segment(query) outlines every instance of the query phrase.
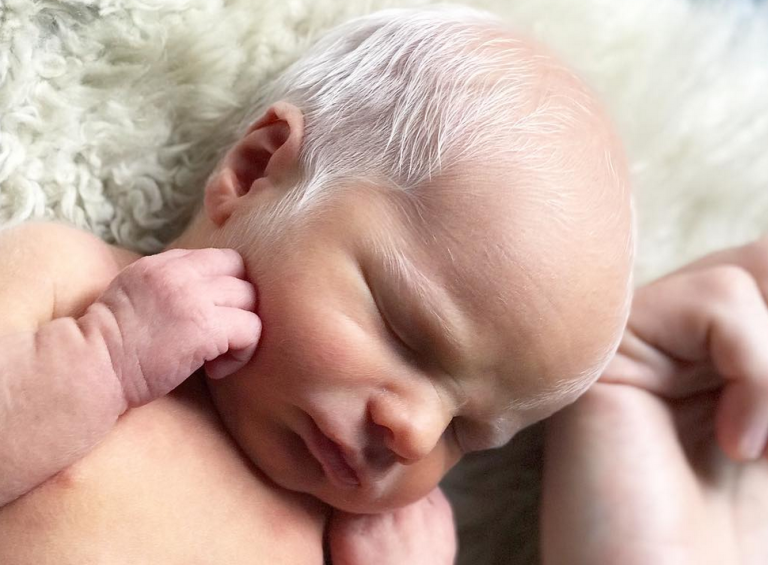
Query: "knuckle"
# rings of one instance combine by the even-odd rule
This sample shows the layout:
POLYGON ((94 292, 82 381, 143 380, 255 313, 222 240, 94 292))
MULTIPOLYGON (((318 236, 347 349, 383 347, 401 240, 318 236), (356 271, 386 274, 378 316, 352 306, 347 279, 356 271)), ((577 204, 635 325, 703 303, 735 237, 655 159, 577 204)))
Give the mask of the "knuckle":
POLYGON ((167 276, 165 266, 161 263, 153 261, 153 257, 144 257, 135 262, 132 266, 138 278, 139 278, 144 282, 154 285, 161 281, 167 276))
POLYGON ((224 247, 226 248, 215 248, 216 252, 220 254, 225 257, 235 259, 242 259, 240 253, 234 249, 224 247))
POLYGON ((729 305, 740 304, 747 298, 751 298, 758 289, 755 279, 746 269, 736 265, 720 265, 703 272, 702 278, 699 282, 701 288, 706 294, 709 299, 721 304, 729 305))
POLYGON ((242 261, 242 256, 236 250, 229 248, 222 248, 210 247, 212 248, 207 248, 195 250, 194 255, 197 259, 204 260, 212 260, 242 261))
POLYGON ((142 257, 130 265, 128 269, 137 274, 143 276, 144 274, 152 271, 154 264, 151 257, 142 257))
POLYGON ((745 255, 745 259, 753 275, 759 283, 764 285, 768 284, 768 236, 765 236, 747 245, 742 249, 745 255))
POLYGON ((756 253, 762 255, 764 260, 768 261, 768 235, 764 235, 752 243, 747 246, 756 253))

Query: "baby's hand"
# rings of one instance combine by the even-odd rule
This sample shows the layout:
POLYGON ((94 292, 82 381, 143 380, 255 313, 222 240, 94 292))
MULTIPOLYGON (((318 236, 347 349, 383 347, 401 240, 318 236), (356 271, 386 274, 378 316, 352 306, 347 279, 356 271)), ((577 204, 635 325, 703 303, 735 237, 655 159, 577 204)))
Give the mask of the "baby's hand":
POLYGON ((753 460, 765 454, 768 437, 768 294, 768 241, 762 240, 749 245, 716 253, 638 290, 627 330, 617 355, 601 377, 601 381, 634 385, 670 399, 683 399, 704 391, 722 388, 716 415, 716 429, 718 444, 734 460, 753 460))
POLYGON ((253 354, 260 335, 261 324, 255 313, 256 290, 245 278, 245 270, 242 258, 236 251, 229 249, 175 250, 140 259, 124 269, 78 322, 85 327, 95 326, 103 335, 117 377, 122 386, 128 408, 142 405, 168 393, 203 365, 211 378, 222 378, 232 373, 247 363, 253 354))
POLYGON ((454 563, 457 547, 456 536, 451 507, 441 490, 437 488, 424 498, 406 507, 387 513, 368 515, 357 515, 335 510, 328 526, 328 535, 332 565, 449 565, 454 563))

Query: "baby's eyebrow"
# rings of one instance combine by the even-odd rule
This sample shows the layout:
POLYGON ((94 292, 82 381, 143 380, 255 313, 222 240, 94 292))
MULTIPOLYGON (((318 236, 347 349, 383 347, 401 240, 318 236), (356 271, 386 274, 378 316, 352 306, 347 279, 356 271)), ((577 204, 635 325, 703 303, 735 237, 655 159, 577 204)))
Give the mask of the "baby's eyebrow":
MULTIPOLYGON (((459 337, 460 333, 453 320, 443 312, 447 310, 459 311, 448 296, 447 292, 431 280, 408 258, 400 250, 384 249, 384 269, 396 282, 399 288, 415 298, 414 303, 419 305, 422 314, 419 319, 424 320, 424 324, 430 326, 430 331, 420 333, 417 337, 422 343, 426 342, 429 350, 435 354, 440 351, 448 353, 452 361, 461 359, 462 343, 459 337), (439 336, 445 344, 437 344, 434 336, 439 336)), ((410 335, 419 328, 400 328, 405 331, 409 330, 410 335)))
MULTIPOLYGON (((444 335, 452 349, 460 349, 461 345, 457 328, 448 316, 444 315, 434 294, 448 295, 436 289, 436 284, 432 281, 404 254, 398 249, 384 249, 384 267, 386 272, 403 287, 419 299, 419 303, 423 305, 425 314, 430 318, 436 320, 440 326, 440 334, 444 335)), ((449 308, 450 300, 444 295, 443 308, 449 308)))

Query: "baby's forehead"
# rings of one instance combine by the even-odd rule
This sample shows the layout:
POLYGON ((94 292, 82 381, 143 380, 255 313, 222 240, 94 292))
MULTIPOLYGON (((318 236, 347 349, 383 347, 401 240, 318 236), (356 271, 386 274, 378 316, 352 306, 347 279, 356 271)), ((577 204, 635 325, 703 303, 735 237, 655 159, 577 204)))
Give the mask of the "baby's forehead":
POLYGON ((622 305, 627 291, 627 276, 622 272, 625 257, 614 260, 584 246, 583 225, 570 228, 562 215, 555 221, 532 198, 505 190, 503 183, 512 183, 493 171, 475 179, 457 175, 407 193, 388 192, 378 210, 384 219, 378 227, 383 238, 374 238, 367 252, 375 259, 377 281, 399 302, 393 308, 400 320, 431 321, 423 326, 436 334, 431 341, 445 345, 457 377, 478 385, 472 393, 487 410, 489 422, 503 414, 526 414, 526 419, 553 411, 576 398, 594 379, 594 369, 610 350, 623 323, 622 305))

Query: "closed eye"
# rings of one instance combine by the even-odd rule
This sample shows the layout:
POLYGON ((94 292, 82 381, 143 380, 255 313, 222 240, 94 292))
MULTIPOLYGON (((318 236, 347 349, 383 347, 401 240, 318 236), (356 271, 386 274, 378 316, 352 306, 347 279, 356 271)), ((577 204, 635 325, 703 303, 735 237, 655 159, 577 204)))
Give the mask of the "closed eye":
POLYGON ((410 348, 397 331, 396 332, 389 320, 380 307, 379 307, 377 301, 377 306, 379 313, 381 319, 387 330, 389 334, 405 348, 410 349, 410 348))
MULTIPOLYGON (((369 291, 377 310, 380 319, 393 342, 403 356, 405 358, 414 363, 418 357, 418 354, 394 328, 387 317, 380 305, 378 297, 369 284, 368 285, 369 291)), ((366 283, 368 283, 367 278, 366 279, 366 283)))

